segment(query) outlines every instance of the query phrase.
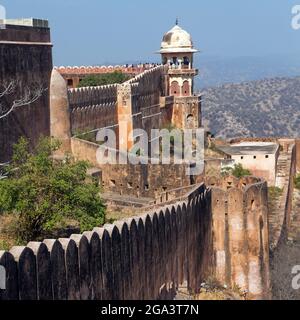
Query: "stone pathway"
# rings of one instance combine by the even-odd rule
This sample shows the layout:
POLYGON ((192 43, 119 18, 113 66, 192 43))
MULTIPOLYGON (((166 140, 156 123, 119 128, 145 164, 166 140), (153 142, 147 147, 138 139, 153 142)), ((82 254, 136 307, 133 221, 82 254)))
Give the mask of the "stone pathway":
POLYGON ((300 242, 300 191, 296 189, 295 188, 294 194, 293 205, 293 209, 291 217, 291 225, 288 236, 289 241, 296 242, 300 242))
POLYGON ((294 193, 293 206, 293 210, 291 218, 291 227, 288 236, 288 241, 282 244, 279 249, 273 252, 271 259, 271 279, 273 298, 275 300, 300 300, 300 290, 293 290, 292 283, 294 276, 292 273, 293 266, 300 265, 300 191, 296 189, 294 193))

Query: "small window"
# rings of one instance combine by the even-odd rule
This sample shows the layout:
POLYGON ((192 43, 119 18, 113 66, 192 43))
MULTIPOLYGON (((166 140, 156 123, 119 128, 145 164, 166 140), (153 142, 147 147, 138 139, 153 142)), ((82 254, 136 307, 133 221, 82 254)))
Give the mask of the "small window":
POLYGON ((241 156, 241 160, 245 159, 243 158, 245 157, 241 156))
POLYGON ((127 185, 128 188, 131 189, 133 188, 133 183, 132 182, 128 182, 127 185))
POLYGON ((253 159, 257 159, 257 156, 254 156, 253 159))
POLYGON ((268 159, 269 157, 269 155, 266 155, 265 158, 268 159))
POLYGON ((116 185, 116 181, 114 180, 110 180, 110 185, 111 187, 115 187, 116 185))
POLYGON ((147 183, 145 186, 145 191, 149 191, 149 185, 147 183))

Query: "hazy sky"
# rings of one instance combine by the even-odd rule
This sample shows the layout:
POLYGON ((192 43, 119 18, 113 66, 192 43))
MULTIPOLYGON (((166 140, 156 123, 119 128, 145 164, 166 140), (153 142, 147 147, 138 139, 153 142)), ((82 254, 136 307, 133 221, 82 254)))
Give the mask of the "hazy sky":
POLYGON ((7 18, 33 17, 48 19, 50 22, 54 47, 54 65, 86 65, 99 64, 107 62, 146 61, 153 61, 158 58, 154 53, 159 47, 163 34, 175 25, 175 18, 179 16, 179 24, 192 34, 195 46, 203 51, 205 55, 228 56, 262 56, 278 54, 285 55, 300 54, 300 30, 296 31, 291 28, 292 6, 296 4, 300 4, 300 0, 172 0, 88 0, 84 1, 74 0, 0 0, 0 4, 5 6, 7 11, 7 18))

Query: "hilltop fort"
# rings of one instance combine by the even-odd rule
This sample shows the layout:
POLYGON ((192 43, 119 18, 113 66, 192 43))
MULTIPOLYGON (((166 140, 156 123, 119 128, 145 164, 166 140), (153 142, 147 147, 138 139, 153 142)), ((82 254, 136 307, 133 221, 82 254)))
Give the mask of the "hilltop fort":
MULTIPOLYGON (((0 252, 0 264, 7 269, 7 290, 0 293, 0 297, 7 300, 52 299, 86 300, 91 299, 170 299, 175 297, 180 287, 184 287, 191 294, 197 294, 207 277, 214 276, 222 285, 237 286, 252 299, 271 299, 270 282, 270 250, 276 250, 287 234, 291 223, 293 188, 293 179, 300 165, 299 141, 295 139, 237 139, 222 144, 207 135, 206 143, 216 146, 217 152, 206 156, 204 171, 197 174, 186 174, 195 165, 190 162, 165 164, 159 163, 117 164, 99 163, 97 156, 99 147, 96 137, 100 130, 112 130, 116 136, 116 154, 129 153, 139 136, 134 135, 135 129, 143 129, 148 134, 150 146, 151 131, 155 129, 173 128, 195 131, 202 128, 202 96, 195 94, 194 79, 199 73, 194 64, 194 55, 199 52, 194 46, 191 35, 177 24, 163 36, 159 53, 163 59, 160 65, 81 67, 53 67, 50 31, 47 20, 6 20, 6 29, 0 29, 0 81, 3 93, 10 82, 17 81, 15 95, 22 97, 24 86, 33 87, 38 83, 44 88, 40 99, 25 107, 16 108, 0 121, 0 162, 10 162, 13 144, 22 136, 27 137, 33 147, 41 135, 59 139, 63 146, 54 156, 61 162, 67 153, 77 160, 88 160, 93 166, 89 173, 101 184, 103 196, 108 205, 132 213, 130 217, 66 239, 30 243, 25 247, 14 247, 8 252, 0 252), (77 88, 80 81, 90 75, 109 73, 119 70, 129 76, 127 82, 102 86, 77 88), (255 175, 239 179, 229 176, 221 177, 222 169, 240 163, 255 175), (277 186, 283 190, 279 200, 278 211, 270 213, 268 201, 268 186, 277 186)), ((8 95, 5 102, 11 105, 15 96, 8 95)))

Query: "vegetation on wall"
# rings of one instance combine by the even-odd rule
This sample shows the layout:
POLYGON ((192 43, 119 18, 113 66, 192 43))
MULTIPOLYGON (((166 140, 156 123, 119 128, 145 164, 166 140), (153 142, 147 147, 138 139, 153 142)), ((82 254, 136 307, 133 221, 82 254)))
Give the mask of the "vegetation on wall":
POLYGON ((299 190, 300 190, 300 174, 298 174, 294 179, 295 188, 299 190))
POLYGON ((119 71, 114 71, 116 72, 98 75, 91 75, 87 76, 81 80, 78 86, 78 87, 99 86, 113 84, 119 84, 129 80, 129 76, 119 71))
POLYGON ((235 164, 233 168, 231 167, 227 167, 222 169, 222 176, 232 175, 233 176, 237 178, 241 178, 246 176, 250 176, 253 174, 247 169, 243 168, 242 164, 235 164))
POLYGON ((14 153, 12 161, 7 170, 7 178, 0 180, 0 215, 9 214, 17 216, 17 221, 15 225, 17 239, 23 242, 38 240, 45 234, 50 233, 66 219, 71 219, 77 221, 80 228, 81 232, 92 229, 93 227, 102 225, 105 221, 105 207, 99 195, 99 188, 96 183, 89 180, 87 175, 87 171, 89 164, 85 162, 75 162, 70 158, 66 157, 65 161, 55 161, 51 156, 53 152, 59 148, 59 143, 56 141, 51 141, 47 138, 41 139, 38 145, 34 151, 29 151, 29 142, 22 137, 19 142, 14 146, 14 153))

